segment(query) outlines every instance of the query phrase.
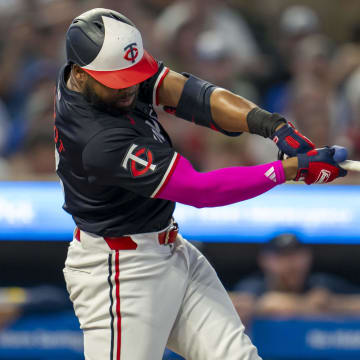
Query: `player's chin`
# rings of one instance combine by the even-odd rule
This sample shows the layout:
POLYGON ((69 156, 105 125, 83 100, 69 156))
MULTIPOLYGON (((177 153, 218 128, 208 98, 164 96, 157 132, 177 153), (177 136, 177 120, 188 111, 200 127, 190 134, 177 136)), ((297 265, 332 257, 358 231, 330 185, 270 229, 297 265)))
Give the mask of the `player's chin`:
POLYGON ((115 106, 118 111, 125 113, 127 113, 133 110, 135 106, 136 102, 137 94, 135 94, 131 96, 131 97, 123 99, 117 100, 116 104, 115 106))
POLYGON ((120 108, 125 108, 133 106, 134 102, 135 104, 136 97, 136 93, 131 94, 131 95, 124 98, 121 98, 116 101, 116 106, 120 108))

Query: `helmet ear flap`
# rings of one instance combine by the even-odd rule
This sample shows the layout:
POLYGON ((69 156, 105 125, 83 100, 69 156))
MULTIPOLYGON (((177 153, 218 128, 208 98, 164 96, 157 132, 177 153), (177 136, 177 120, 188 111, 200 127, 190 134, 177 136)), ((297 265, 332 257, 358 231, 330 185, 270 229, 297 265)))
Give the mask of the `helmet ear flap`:
POLYGON ((66 40, 66 45, 67 61, 82 66, 86 65, 92 61, 97 55, 101 46, 103 39, 99 33, 97 26, 95 32, 94 30, 87 32, 83 28, 88 25, 86 23, 84 27, 83 21, 79 21, 78 23, 71 25, 67 33, 66 40), (89 34, 93 34, 95 36, 91 36, 92 41, 89 41, 89 34))

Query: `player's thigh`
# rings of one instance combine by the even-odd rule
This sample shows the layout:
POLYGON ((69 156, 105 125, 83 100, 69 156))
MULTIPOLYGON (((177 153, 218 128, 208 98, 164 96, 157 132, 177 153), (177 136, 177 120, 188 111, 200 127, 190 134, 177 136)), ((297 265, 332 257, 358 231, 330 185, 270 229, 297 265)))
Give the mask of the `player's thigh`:
POLYGON ((101 359, 109 359, 111 350, 111 337, 110 314, 109 309, 111 305, 110 295, 111 291, 107 280, 108 274, 108 254, 102 253, 91 255, 89 252, 82 249, 81 244, 75 241, 70 246, 65 267, 63 271, 68 292, 73 303, 74 310, 84 334, 84 351, 86 360, 101 359), (97 329, 95 338, 93 339, 87 335, 94 329, 97 329))
POLYGON ((168 246, 159 252, 140 252, 122 251, 109 253, 101 265, 96 266, 87 280, 87 274, 77 275, 77 279, 72 273, 65 272, 70 296, 73 301, 75 310, 84 333, 84 339, 85 355, 87 360, 118 359, 135 359, 140 360, 161 359, 170 332, 177 315, 186 286, 186 277, 178 267, 184 264, 177 264, 177 260, 168 246))
POLYGON ((115 263, 113 281, 114 288, 113 297, 117 305, 113 306, 114 312, 114 331, 117 335, 113 339, 120 345, 116 348, 121 350, 121 359, 154 360, 161 359, 170 333, 178 313, 186 288, 187 277, 183 270, 184 264, 170 246, 164 246, 155 252, 149 251, 140 252, 134 257, 131 253, 125 252, 119 254, 119 271, 117 271, 116 253, 114 257, 115 263), (117 275, 120 279, 118 284, 116 280, 117 275))
POLYGON ((187 245, 190 269, 190 278, 187 290, 185 294, 182 306, 168 341, 168 347, 183 356, 188 360, 256 360, 260 359, 255 348, 248 337, 244 332, 244 327, 226 291, 222 285, 215 271, 203 255, 191 245, 187 245))

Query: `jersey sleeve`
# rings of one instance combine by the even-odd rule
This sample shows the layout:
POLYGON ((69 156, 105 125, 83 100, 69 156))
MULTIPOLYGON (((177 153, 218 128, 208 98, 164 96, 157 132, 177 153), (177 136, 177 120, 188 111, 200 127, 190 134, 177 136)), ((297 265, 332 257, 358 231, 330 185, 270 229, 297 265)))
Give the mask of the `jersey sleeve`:
POLYGON ((136 132, 126 128, 107 129, 92 138, 85 148, 82 155, 83 164, 84 168, 87 173, 89 182, 98 185, 109 186, 118 186, 143 196, 146 197, 153 197, 166 184, 172 173, 180 156, 175 151, 169 144, 161 143, 150 137, 141 137, 136 135, 136 132))
POLYGON ((159 105, 158 98, 158 90, 163 80, 169 71, 169 70, 162 62, 158 62, 158 70, 155 75, 145 81, 141 83, 139 93, 139 99, 143 102, 157 106, 159 105))

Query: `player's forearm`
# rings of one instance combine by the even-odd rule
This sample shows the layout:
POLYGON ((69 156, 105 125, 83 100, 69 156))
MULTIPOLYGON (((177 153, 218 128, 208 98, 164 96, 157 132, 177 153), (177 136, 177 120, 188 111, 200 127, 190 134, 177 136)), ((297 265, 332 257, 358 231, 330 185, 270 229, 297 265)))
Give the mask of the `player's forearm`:
POLYGON ((247 115, 256 105, 250 101, 223 88, 216 88, 210 97, 211 113, 214 121, 222 128, 227 131, 234 132, 249 132, 249 129, 247 121, 247 115))
POLYGON ((329 311, 341 313, 360 313, 360 295, 355 294, 351 295, 333 294, 332 295, 330 300, 329 311))
POLYGON ((302 307, 303 299, 301 295, 294 294, 275 291, 271 291, 261 296, 256 302, 255 307, 255 313, 259 315, 288 315, 300 314, 304 313, 302 307))
POLYGON ((270 163, 261 165, 246 167, 238 167, 226 168, 204 173, 201 173, 194 170, 190 162, 186 159, 181 157, 168 183, 155 197, 182 203, 200 208, 205 207, 209 207, 222 206, 246 200, 257 196, 271 189, 275 186, 281 184, 285 181, 285 174, 283 165, 281 161, 277 161, 270 163))
POLYGON ((266 137, 272 137, 275 131, 279 129, 286 124, 286 120, 277 114, 272 114, 259 108, 257 105, 246 99, 223 88, 216 88, 210 96, 211 115, 214 122, 222 129, 228 132, 245 132, 254 133, 266 137))

